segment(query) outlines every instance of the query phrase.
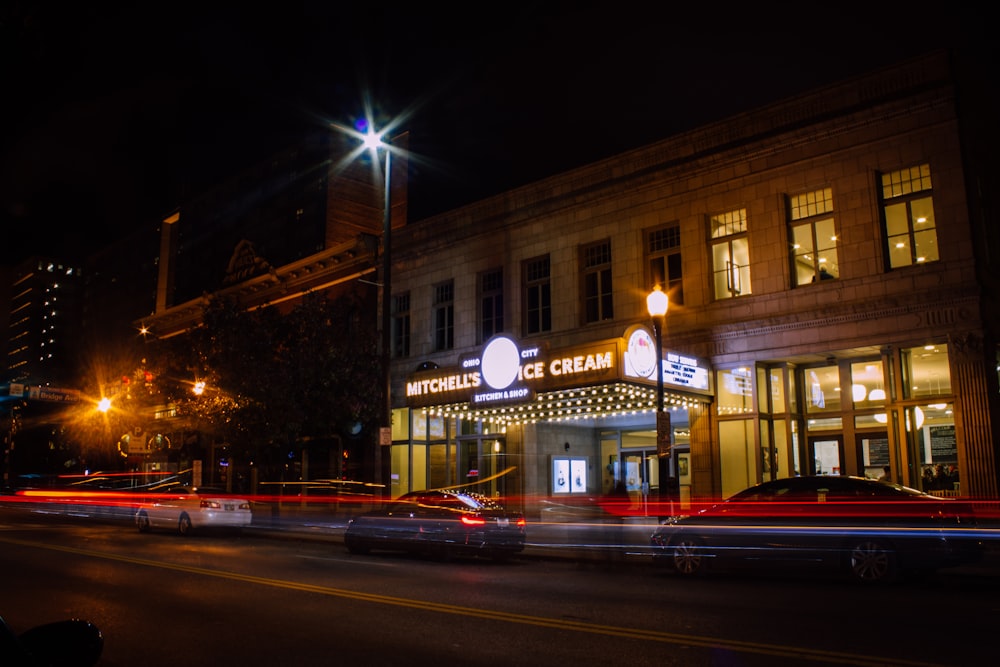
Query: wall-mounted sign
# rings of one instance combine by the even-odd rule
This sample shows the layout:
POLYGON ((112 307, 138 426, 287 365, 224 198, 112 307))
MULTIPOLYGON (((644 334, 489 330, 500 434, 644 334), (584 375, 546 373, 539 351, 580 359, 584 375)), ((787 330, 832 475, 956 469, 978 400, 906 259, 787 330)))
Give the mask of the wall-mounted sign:
MULTIPOLYGON (((694 357, 679 354, 668 350, 664 350, 663 365, 663 380, 665 385, 703 392, 710 392, 708 364, 694 357)), ((641 378, 656 381, 657 358, 655 342, 650 332, 642 327, 636 327, 627 336, 624 369, 625 377, 641 378)))
POLYGON ((78 402, 80 399, 80 390, 71 389, 37 386, 30 386, 28 393, 29 399, 56 402, 78 402))

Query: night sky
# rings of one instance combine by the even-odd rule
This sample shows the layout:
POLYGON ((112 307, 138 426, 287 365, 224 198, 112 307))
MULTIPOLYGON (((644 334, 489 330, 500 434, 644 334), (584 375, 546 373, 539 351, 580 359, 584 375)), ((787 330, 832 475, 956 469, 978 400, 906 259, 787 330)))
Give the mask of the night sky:
POLYGON ((0 229, 0 265, 30 254, 99 248, 135 226, 157 221, 191 195, 331 122, 348 124, 362 112, 366 98, 384 116, 403 116, 413 153, 409 219, 417 220, 803 91, 941 47, 987 45, 987 25, 971 9, 907 6, 920 15, 901 19, 899 5, 880 10, 858 2, 807 10, 791 3, 770 15, 753 2, 755 10, 677 9, 675 3, 358 3, 353 11, 336 2, 228 3, 141 3, 127 2, 65 3, 12 1, 0 10, 0 229))

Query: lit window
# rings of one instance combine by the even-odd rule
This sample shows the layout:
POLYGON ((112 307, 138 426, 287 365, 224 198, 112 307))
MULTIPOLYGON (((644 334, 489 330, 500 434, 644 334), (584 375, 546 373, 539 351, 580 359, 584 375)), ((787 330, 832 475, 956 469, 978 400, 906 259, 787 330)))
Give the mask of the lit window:
POLYGON ((789 197, 789 209, 791 246, 792 276, 795 286, 838 277, 840 273, 837 250, 837 238, 833 215, 832 188, 824 189, 789 197))
POLYGON ((939 260, 929 164, 918 166, 881 175, 886 247, 890 268, 896 268, 939 260))
POLYGON ((716 299, 730 298, 751 293, 746 209, 740 209, 710 217, 712 247, 714 295, 716 299))
POLYGON ((905 398, 935 397, 952 394, 948 348, 947 344, 929 344, 924 346, 911 348, 902 350, 903 376, 903 389, 905 398))

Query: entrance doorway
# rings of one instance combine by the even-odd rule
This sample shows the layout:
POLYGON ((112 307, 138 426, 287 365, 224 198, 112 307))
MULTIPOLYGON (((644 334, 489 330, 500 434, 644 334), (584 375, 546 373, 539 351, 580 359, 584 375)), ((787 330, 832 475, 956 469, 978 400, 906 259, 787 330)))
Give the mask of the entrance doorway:
POLYGON ((645 509, 651 497, 656 500, 660 485, 659 472, 659 460, 655 449, 648 450, 628 450, 622 452, 623 461, 624 465, 620 473, 630 497, 632 509, 645 509))
POLYGON ((458 484, 462 487, 490 497, 498 498, 505 497, 507 492, 505 471, 507 467, 506 444, 505 438, 490 436, 466 436, 458 438, 458 484))
POLYGON ((843 441, 841 436, 828 436, 809 437, 810 458, 808 462, 810 474, 819 475, 841 475, 843 471, 843 441))

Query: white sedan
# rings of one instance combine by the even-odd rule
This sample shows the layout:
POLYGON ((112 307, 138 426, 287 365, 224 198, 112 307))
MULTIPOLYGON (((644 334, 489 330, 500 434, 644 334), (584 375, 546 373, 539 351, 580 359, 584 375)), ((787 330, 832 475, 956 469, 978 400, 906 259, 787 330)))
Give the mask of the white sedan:
POLYGON ((223 488, 171 485, 150 493, 137 508, 135 515, 136 526, 140 532, 147 532, 154 528, 163 528, 177 531, 182 535, 189 535, 193 530, 208 529, 239 529, 249 526, 252 520, 251 502, 247 499, 229 494, 223 488))

